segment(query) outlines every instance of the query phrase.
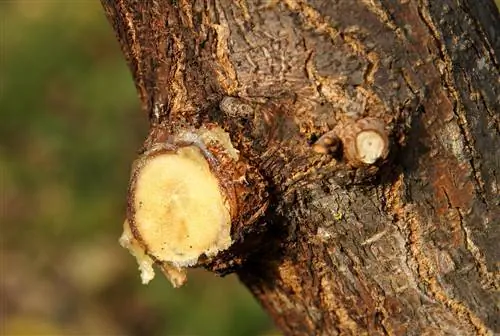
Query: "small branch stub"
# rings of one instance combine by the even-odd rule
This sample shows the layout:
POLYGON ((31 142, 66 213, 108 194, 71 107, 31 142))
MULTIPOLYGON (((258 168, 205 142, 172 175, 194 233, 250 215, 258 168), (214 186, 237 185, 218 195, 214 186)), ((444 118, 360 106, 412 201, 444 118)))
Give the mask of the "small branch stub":
POLYGON ((339 137, 342 143, 343 151, 346 160, 351 166, 358 167, 375 164, 378 161, 387 158, 389 151, 389 141, 385 127, 385 123, 379 119, 373 118, 366 118, 353 122, 343 123, 336 126, 332 133, 339 137))
POLYGON ((218 129, 213 131, 205 130, 200 134, 186 132, 176 138, 172 144, 156 144, 140 158, 135 166, 130 183, 127 216, 128 217, 120 243, 125 247, 137 258, 143 282, 148 283, 155 275, 151 266, 153 262, 159 266, 175 287, 182 285, 186 280, 186 268, 195 265, 201 256, 211 257, 231 246, 231 203, 211 165, 215 159, 205 146, 204 139, 218 139, 228 150, 233 157, 237 151, 233 148, 222 130, 218 129), (182 147, 176 146, 182 142, 182 147))
POLYGON ((370 165, 386 158, 389 152, 389 140, 385 128, 385 123, 379 119, 373 118, 365 118, 357 121, 353 126, 354 141, 345 143, 346 156, 355 164, 360 162, 365 165, 370 165))
POLYGON ((313 151, 317 153, 324 154, 335 154, 340 148, 341 147, 340 140, 333 132, 327 132, 318 139, 312 146, 313 151))

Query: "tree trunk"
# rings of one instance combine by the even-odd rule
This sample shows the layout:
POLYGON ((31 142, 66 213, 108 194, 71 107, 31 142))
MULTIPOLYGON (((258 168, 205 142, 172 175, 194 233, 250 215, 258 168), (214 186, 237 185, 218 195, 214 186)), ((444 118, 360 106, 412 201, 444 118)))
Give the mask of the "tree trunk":
POLYGON ((343 1, 297 0, 179 1, 101 0, 130 66, 144 108, 150 120, 151 130, 144 148, 183 131, 216 125, 227 131, 247 168, 245 193, 236 187, 232 228, 233 246, 214 258, 200 259, 199 264, 221 274, 235 272, 270 314, 279 328, 287 335, 488 335, 500 332, 499 293, 500 189, 500 17, 492 0, 369 0, 343 1), (382 146, 373 159, 361 153, 359 134, 369 125, 382 146))

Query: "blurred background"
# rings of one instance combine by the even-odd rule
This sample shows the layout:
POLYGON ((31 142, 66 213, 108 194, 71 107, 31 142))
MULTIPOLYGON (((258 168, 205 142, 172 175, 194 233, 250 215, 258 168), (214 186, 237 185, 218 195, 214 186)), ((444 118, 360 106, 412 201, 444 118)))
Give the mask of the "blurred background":
POLYGON ((112 31, 97 0, 0 0, 0 226, 0 334, 5 335, 224 335, 248 336, 277 334, 271 323, 255 300, 234 276, 219 278, 202 270, 191 271, 186 287, 174 290, 161 273, 147 286, 141 285, 135 259, 118 244, 125 212, 125 198, 130 166, 147 132, 146 117, 140 112, 139 103, 132 80, 112 31))

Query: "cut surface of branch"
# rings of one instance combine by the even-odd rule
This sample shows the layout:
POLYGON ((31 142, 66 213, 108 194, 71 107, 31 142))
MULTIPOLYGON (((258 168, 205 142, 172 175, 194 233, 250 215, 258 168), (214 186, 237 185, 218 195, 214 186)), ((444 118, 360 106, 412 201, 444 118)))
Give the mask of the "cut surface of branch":
MULTIPOLYGON (((137 167, 137 171, 133 176, 129 204, 129 220, 131 232, 144 248, 146 254, 165 267, 178 268, 193 266, 201 255, 212 256, 231 245, 230 229, 231 221, 229 205, 217 179, 199 148, 195 146, 185 146, 174 152, 165 152, 157 153, 145 158, 137 167)), ((147 283, 152 278, 148 270, 143 277, 143 282, 147 283)), ((137 257, 138 251, 130 251, 137 257)), ((170 281, 177 287, 171 276, 170 281)))
POLYGON ((231 240, 229 236, 230 223, 229 212, 224 203, 224 198, 221 194, 217 180, 211 172, 207 163, 196 147, 188 147, 179 150, 177 154, 164 154, 156 156, 150 159, 138 175, 135 185, 134 210, 135 227, 138 231, 150 254, 161 261, 167 261, 179 266, 190 266, 196 263, 200 254, 212 255, 218 251, 230 245, 231 240))
POLYGON ((356 138, 356 147, 358 155, 361 161, 367 164, 371 164, 375 163, 378 159, 382 157, 385 149, 387 145, 385 140, 383 138, 378 132, 371 130, 367 131, 363 131, 358 134, 356 138))

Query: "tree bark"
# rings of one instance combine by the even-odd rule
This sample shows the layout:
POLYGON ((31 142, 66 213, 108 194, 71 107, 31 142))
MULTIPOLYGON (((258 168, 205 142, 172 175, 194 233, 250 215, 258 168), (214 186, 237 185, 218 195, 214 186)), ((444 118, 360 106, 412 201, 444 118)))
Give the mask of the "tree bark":
POLYGON ((500 189, 500 18, 493 0, 394 1, 384 0, 331 1, 309 0, 243 0, 179 1, 101 0, 124 51, 151 127, 144 147, 185 130, 216 124, 227 132, 248 168, 246 193, 236 190, 238 208, 232 230, 233 247, 198 264, 221 274, 235 272, 270 314, 279 328, 288 335, 488 335, 500 332, 499 293, 500 189), (388 140, 386 155, 379 154, 375 163, 353 159, 351 131, 367 120, 377 120, 388 140))

